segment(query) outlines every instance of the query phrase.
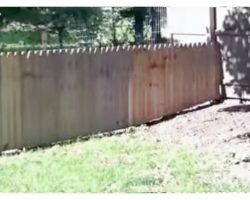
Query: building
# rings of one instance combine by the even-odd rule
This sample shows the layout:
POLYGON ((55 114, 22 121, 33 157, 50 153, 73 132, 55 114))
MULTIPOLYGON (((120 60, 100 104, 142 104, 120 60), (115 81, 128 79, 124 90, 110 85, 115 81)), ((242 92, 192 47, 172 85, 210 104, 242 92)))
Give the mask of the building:
MULTIPOLYGON (((221 55, 224 74, 224 78, 223 82, 226 89, 227 97, 247 99, 250 99, 250 26, 250 8, 242 7, 218 7, 216 10, 216 22, 217 26, 216 31, 216 38, 220 45, 221 55)), ((168 15, 167 36, 176 39, 181 43, 189 43, 206 42, 209 36, 210 18, 208 7, 168 7, 167 11, 168 15)))

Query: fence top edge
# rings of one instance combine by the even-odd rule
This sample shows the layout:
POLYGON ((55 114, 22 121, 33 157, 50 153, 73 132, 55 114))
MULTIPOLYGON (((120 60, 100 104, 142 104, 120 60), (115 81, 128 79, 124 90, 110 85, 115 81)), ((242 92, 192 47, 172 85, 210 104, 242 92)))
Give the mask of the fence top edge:
POLYGON ((100 54, 112 52, 130 52, 139 50, 148 51, 153 51, 161 49, 172 49, 185 48, 189 48, 206 47, 215 45, 211 42, 207 42, 199 43, 201 42, 197 43, 185 43, 175 44, 167 43, 136 45, 120 45, 116 46, 96 47, 70 48, 56 49, 36 50, 32 50, 12 51, 0 52, 0 57, 5 57, 21 55, 21 56, 25 56, 28 58, 32 55, 41 55, 39 56, 54 54, 78 54, 82 53, 89 54, 93 54, 100 53, 100 54))

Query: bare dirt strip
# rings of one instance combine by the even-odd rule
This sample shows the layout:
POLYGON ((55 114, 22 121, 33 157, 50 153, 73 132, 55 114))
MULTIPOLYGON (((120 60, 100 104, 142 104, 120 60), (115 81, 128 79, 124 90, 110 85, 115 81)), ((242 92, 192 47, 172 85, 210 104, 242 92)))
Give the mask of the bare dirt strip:
POLYGON ((237 178, 250 182, 250 102, 241 104, 236 100, 227 100, 222 103, 210 106, 204 109, 197 110, 197 111, 188 112, 176 116, 171 119, 149 126, 149 134, 157 140, 168 140, 166 141, 187 145, 192 148, 218 155, 223 156, 227 159, 230 166, 230 175, 237 178))

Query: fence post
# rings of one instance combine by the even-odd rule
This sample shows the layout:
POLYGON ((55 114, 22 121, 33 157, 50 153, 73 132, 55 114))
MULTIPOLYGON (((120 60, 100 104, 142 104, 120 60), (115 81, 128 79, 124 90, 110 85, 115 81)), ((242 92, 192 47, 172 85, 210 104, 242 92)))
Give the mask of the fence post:
POLYGON ((217 28, 217 18, 216 7, 211 7, 209 8, 210 22, 210 39, 213 44, 214 44, 215 48, 216 58, 218 59, 220 68, 220 78, 221 96, 221 100, 224 100, 226 97, 226 92, 225 87, 223 83, 224 75, 223 70, 223 66, 220 49, 220 45, 217 40, 216 30, 217 28))
POLYGON ((216 41, 215 30, 217 29, 216 12, 216 7, 211 7, 209 8, 210 20, 210 38, 212 42, 216 41))
POLYGON ((44 51, 47 47, 48 39, 48 33, 47 28, 46 30, 45 28, 41 30, 41 36, 42 48, 44 51))
POLYGON ((175 34, 171 33, 171 44, 173 47, 174 43, 174 35, 175 34))

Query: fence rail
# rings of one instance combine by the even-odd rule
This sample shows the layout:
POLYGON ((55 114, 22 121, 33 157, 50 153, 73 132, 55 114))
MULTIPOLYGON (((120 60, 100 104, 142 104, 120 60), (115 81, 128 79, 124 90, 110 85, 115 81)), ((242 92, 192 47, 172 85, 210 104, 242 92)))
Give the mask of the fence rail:
POLYGON ((0 149, 20 148, 26 146, 34 146, 78 136, 82 136, 101 131, 108 131, 146 122, 153 119, 170 114, 206 101, 220 98, 219 88, 220 80, 220 65, 217 48, 212 44, 208 44, 188 46, 168 46, 162 44, 150 46, 129 46, 125 47, 60 50, 55 50, 5 53, 0 56, 0 149))

